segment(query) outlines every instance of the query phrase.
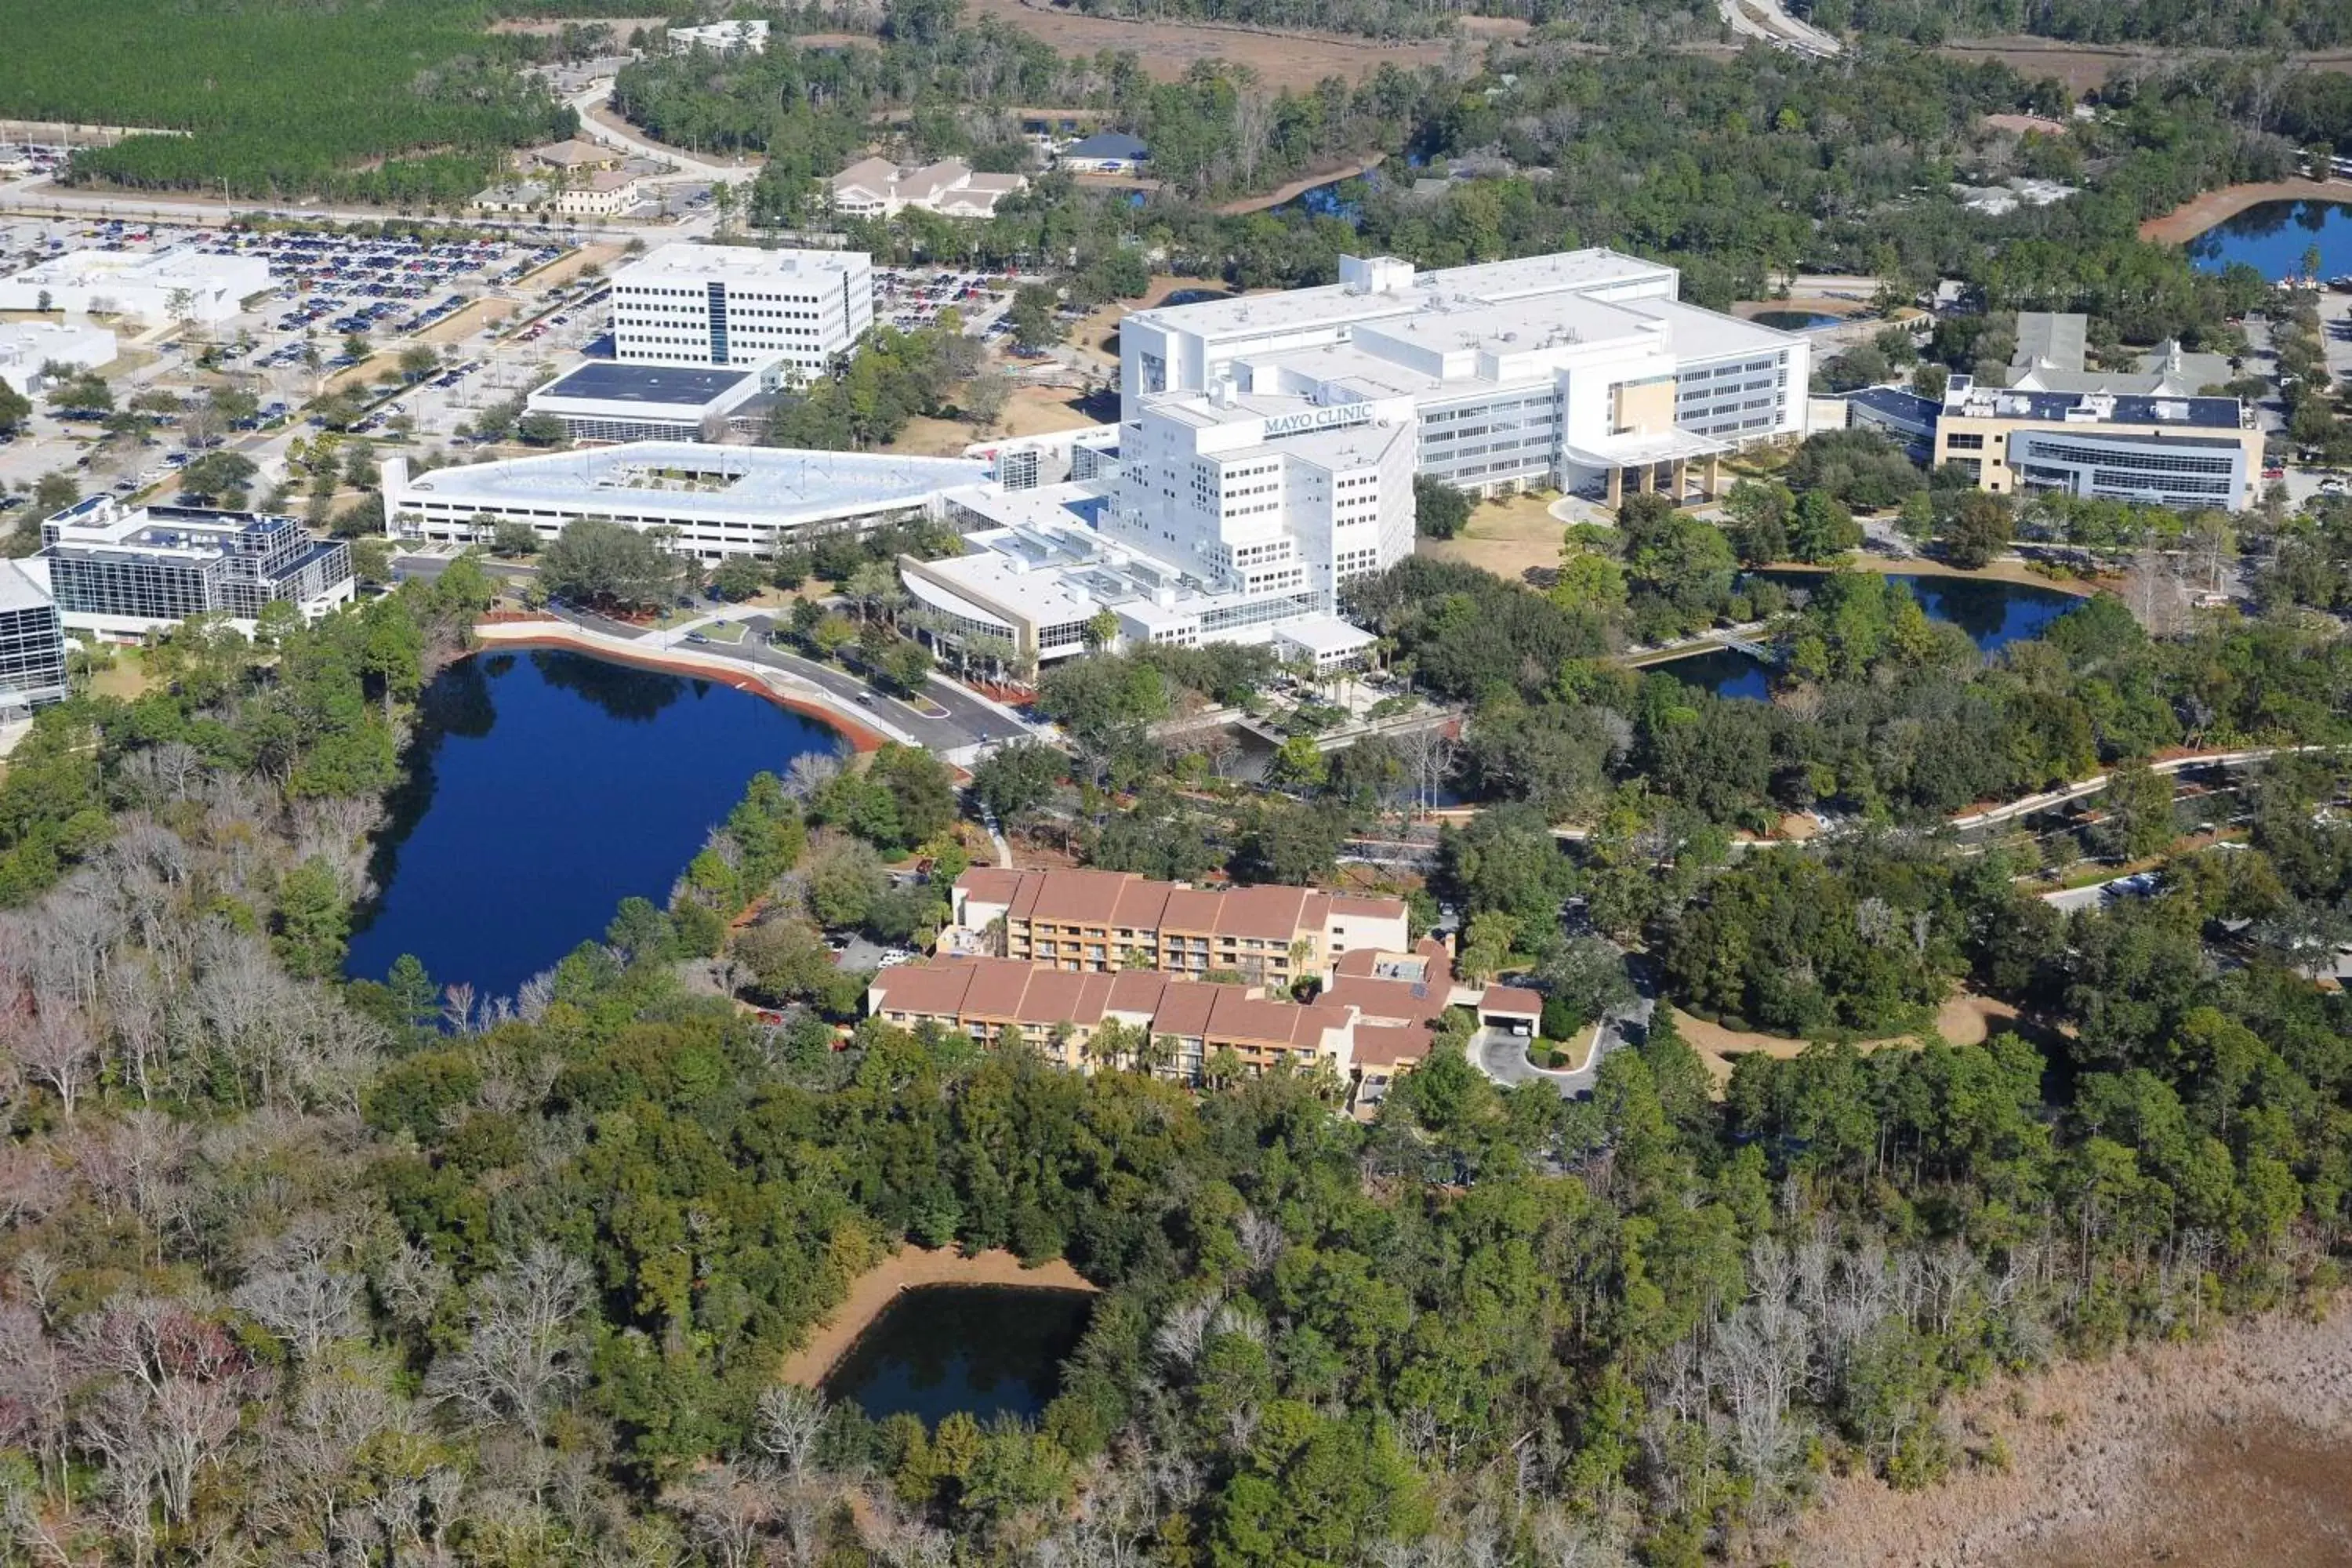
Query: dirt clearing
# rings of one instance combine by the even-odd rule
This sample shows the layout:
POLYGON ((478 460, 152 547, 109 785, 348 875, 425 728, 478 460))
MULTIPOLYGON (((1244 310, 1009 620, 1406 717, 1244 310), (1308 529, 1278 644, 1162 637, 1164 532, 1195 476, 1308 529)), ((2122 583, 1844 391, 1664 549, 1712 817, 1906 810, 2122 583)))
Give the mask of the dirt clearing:
MULTIPOLYGON (((1751 1031, 1733 1030, 1696 1017, 1677 1008, 1672 1011, 1678 1030, 1697 1054, 1719 1086, 1727 1082, 1738 1057, 1759 1053, 1784 1061, 1801 1054, 1811 1042, 1751 1031)), ((2012 1027, 2017 1017, 2015 1009, 2005 1003, 1962 991, 1947 999, 1937 1010, 1932 1033, 1955 1046, 1980 1044, 1998 1030, 2012 1027)), ((1863 1052, 1891 1047, 1906 1047, 1919 1042, 1924 1037, 1906 1035, 1856 1043, 1863 1052)))
POLYGON ((1223 58, 1251 67, 1267 88, 1307 89, 1334 75, 1359 82, 1387 63, 1408 68, 1445 62, 1459 49, 1466 62, 1475 63, 1486 45, 1484 37, 1395 44, 1322 34, 1276 34, 1209 24, 1139 21, 1084 15, 1047 5, 1031 5, 1021 0, 971 0, 964 9, 968 20, 992 16, 1045 42, 1065 56, 1090 56, 1106 50, 1135 52, 1149 75, 1160 81, 1181 80, 1197 61, 1223 58))
POLYGON ((1060 1258, 1033 1269, 1010 1252, 994 1248, 969 1257, 952 1249, 930 1250, 910 1245, 856 1279, 841 1307, 813 1332, 808 1342, 786 1361, 780 1373, 782 1381, 814 1387, 863 1331, 902 1290, 929 1285, 1000 1286, 1095 1291, 1098 1289, 1060 1258))

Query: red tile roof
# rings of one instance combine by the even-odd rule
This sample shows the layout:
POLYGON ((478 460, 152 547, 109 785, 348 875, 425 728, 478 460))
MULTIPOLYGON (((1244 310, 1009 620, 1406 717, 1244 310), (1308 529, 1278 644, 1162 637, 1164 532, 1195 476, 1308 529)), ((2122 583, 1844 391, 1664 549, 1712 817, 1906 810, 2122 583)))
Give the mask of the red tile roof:
POLYGON ((967 869, 956 879, 955 888, 968 898, 992 904, 1009 904, 1020 890, 1025 873, 1008 868, 984 867, 967 869))
POLYGON ((1132 874, 1085 869, 1012 870, 996 867, 965 871, 957 887, 985 902, 1006 904, 1013 919, 1288 941, 1301 930, 1323 931, 1335 913, 1359 917, 1394 918, 1404 914, 1401 900, 1332 895, 1298 887, 1267 886, 1212 890, 1147 879, 1132 874))
POLYGON ((1428 1027, 1377 1026, 1359 1023, 1355 1034, 1354 1063, 1359 1068, 1374 1069, 1416 1065, 1427 1057, 1434 1034, 1428 1027))
POLYGON ((1401 980, 1342 976, 1323 994, 1323 1000, 1336 1006, 1355 1006, 1365 1018, 1416 1025, 1439 1016, 1445 1008, 1449 987, 1443 984, 1434 986, 1401 980))
POLYGON ((1540 1016, 1543 1000, 1540 994, 1529 989, 1507 986, 1489 986, 1481 998, 1478 1006, 1479 1011, 1540 1016))

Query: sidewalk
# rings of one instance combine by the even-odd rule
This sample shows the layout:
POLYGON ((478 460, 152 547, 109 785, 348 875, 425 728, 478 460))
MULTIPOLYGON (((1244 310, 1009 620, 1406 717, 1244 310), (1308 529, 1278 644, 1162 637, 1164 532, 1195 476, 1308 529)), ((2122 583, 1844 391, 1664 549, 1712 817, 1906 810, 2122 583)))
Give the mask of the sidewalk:
POLYGON ((726 644, 695 645, 690 650, 659 645, 654 638, 624 638, 551 616, 544 621, 492 623, 476 627, 484 643, 558 642, 679 671, 752 680, 774 695, 814 710, 852 738, 868 733, 911 747, 921 744, 913 735, 873 711, 845 702, 825 689, 786 671, 743 658, 729 658, 726 644))

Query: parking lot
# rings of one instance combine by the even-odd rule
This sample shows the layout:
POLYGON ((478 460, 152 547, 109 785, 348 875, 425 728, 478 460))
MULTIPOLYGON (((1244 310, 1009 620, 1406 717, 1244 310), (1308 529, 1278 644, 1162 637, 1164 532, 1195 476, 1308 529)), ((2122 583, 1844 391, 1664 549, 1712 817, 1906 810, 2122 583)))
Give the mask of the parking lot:
POLYGON ((376 404, 351 433, 382 442, 410 437, 446 439, 480 408, 533 385, 603 328, 604 283, 593 277, 546 287, 538 280, 572 250, 555 237, 425 240, 229 227, 180 227, 108 220, 26 218, 0 222, 0 273, 85 249, 139 254, 175 249, 264 260, 273 286, 231 319, 215 323, 103 320, 118 336, 117 360, 102 368, 118 412, 135 405, 154 422, 148 441, 109 440, 101 413, 66 418, 38 401, 29 431, 0 447, 0 487, 25 491, 44 473, 70 472, 86 495, 104 489, 127 495, 165 479, 194 455, 176 431, 184 412, 222 387, 250 393, 258 407, 219 437, 259 464, 255 499, 283 477, 287 443, 310 433, 296 412, 325 390, 359 390, 376 404), (439 362, 412 385, 399 385, 398 355, 423 346, 439 362))
POLYGON ((950 268, 877 267, 875 270, 877 320, 906 331, 936 324, 941 311, 951 307, 960 313, 967 333, 977 336, 1001 335, 1006 329, 1003 319, 1021 279, 1016 275, 950 268))

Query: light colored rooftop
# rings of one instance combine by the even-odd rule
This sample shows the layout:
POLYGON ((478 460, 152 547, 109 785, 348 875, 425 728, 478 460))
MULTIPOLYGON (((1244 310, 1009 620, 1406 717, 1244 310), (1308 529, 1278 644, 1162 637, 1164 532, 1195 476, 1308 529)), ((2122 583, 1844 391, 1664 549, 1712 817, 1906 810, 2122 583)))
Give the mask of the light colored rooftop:
POLYGON ((1102 607, 1100 602, 1073 585, 1065 570, 1033 566, 1017 557, 989 547, 990 535, 971 535, 970 542, 983 546, 971 554, 927 563, 922 576, 907 578, 908 591, 940 609, 997 621, 1007 609, 1037 626, 1055 626, 1088 619, 1102 607), (949 590, 941 603, 939 580, 944 580, 949 590))
POLYGON ((0 563, 0 613, 38 608, 51 605, 54 597, 33 577, 28 559, 9 559, 0 563))
POLYGON ((189 247, 142 253, 84 249, 71 250, 46 259, 9 277, 9 282, 71 285, 110 281, 163 286, 186 282, 215 284, 226 278, 244 276, 267 264, 256 258, 215 255, 189 247))
POLYGON ((1666 323, 1671 348, 1679 359, 1691 360, 1740 353, 1774 351, 1803 339, 1801 335, 1673 300, 1647 298, 1622 301, 1619 308, 1634 315, 1653 318, 1666 323))
POLYGON ((1131 319, 1213 337, 1254 334, 1280 327, 1378 319, 1435 296, 1459 297, 1485 304, 1536 296, 1638 286, 1672 289, 1675 269, 1600 247, 1522 258, 1413 273, 1402 289, 1363 290, 1343 283, 1138 311, 1131 319))
POLYGON ((869 253, 840 250, 813 250, 676 242, 658 247, 637 260, 614 268, 611 275, 615 282, 648 283, 698 281, 714 278, 760 279, 790 276, 839 276, 871 266, 869 253))
POLYGON ((961 459, 651 441, 433 470, 411 481, 406 489, 438 500, 593 510, 600 514, 629 510, 681 519, 752 516, 763 521, 925 502, 942 490, 982 479, 986 465, 961 459))
POLYGON ((1334 616, 1320 613, 1297 616, 1279 623, 1273 628, 1277 638, 1297 644, 1321 658, 1339 657, 1369 647, 1379 640, 1374 635, 1334 616))

